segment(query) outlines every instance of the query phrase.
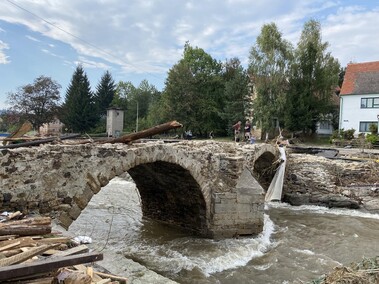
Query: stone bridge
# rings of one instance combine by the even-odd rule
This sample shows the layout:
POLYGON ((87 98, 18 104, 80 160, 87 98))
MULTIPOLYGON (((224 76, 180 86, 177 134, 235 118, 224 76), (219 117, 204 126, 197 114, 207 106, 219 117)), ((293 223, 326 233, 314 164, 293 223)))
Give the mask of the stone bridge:
POLYGON ((261 233, 263 227, 264 193, 273 176, 272 163, 277 157, 277 149, 269 144, 241 145, 211 141, 186 141, 175 143, 155 142, 124 144, 46 145, 30 148, 0 149, 0 200, 2 210, 20 210, 24 212, 36 212, 50 215, 66 228, 76 219, 89 202, 94 194, 98 193, 111 179, 127 172, 135 182, 140 194, 144 216, 185 228, 198 235, 211 238, 220 238, 261 233))

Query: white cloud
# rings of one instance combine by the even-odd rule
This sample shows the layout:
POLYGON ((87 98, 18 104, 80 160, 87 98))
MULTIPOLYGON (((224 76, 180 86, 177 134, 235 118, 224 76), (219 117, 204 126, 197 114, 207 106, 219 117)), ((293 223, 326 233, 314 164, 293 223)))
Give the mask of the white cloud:
MULTIPOLYGON (((184 1, 170 0, 161 1, 119 0, 78 1, 74 0, 58 1, 50 1, 48 6, 45 1, 13 1, 40 18, 18 8, 6 1, 0 2, 0 19, 12 23, 20 24, 53 39, 69 44, 83 58, 99 58, 112 64, 117 64, 126 72, 137 72, 164 73, 180 59, 185 42, 189 41, 192 45, 200 47, 221 60, 237 56, 246 63, 250 49, 263 24, 275 22, 285 38, 296 44, 305 21, 314 18, 322 23, 324 39, 330 41, 332 54, 343 62, 354 56, 359 60, 363 58, 373 58, 377 55, 378 37, 375 29, 378 25, 378 10, 370 11, 357 5, 347 6, 343 1, 333 0, 328 1, 320 0, 303 1, 299 0, 250 0, 226 1, 212 0, 202 1, 188 0, 184 1)), ((84 60, 89 65, 104 69, 108 65, 96 60, 84 60)), ((360 6, 362 1, 356 1, 360 6)))
POLYGON ((36 42, 40 42, 41 41, 29 35, 26 35, 26 39, 27 38, 31 40, 36 42))
POLYGON ((379 9, 369 10, 363 9, 360 7, 347 7, 345 8, 341 8, 334 14, 329 16, 323 27, 323 31, 324 39, 328 41, 332 50, 332 54, 339 59, 343 66, 351 61, 355 62, 374 61, 379 61, 379 38, 378 34, 379 18, 379 9))
POLYGON ((1 39, 0 41, 0 64, 7 64, 11 62, 9 59, 9 56, 6 55, 4 50, 9 49, 9 45, 4 42, 1 39))
POLYGON ((75 62, 75 65, 81 64, 84 68, 99 68, 104 70, 108 70, 112 68, 108 65, 97 61, 91 60, 82 56, 80 56, 78 61, 75 62))

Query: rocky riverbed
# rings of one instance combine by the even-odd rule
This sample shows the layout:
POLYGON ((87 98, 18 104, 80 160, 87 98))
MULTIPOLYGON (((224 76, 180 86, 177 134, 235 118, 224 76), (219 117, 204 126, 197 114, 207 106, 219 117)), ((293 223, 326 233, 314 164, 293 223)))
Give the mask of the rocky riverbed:
POLYGON ((379 155, 376 151, 362 152, 356 149, 342 149, 337 157, 331 159, 313 155, 301 154, 289 154, 283 190, 283 201, 290 203, 292 205, 319 205, 329 207, 336 207, 358 209, 362 209, 372 213, 379 213, 379 155))

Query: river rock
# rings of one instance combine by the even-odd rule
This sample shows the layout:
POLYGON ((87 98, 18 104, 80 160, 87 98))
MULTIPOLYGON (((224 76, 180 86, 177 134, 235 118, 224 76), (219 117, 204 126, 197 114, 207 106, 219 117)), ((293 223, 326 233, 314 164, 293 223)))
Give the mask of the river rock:
POLYGON ((330 159, 313 155, 299 154, 290 154, 288 157, 285 180, 283 187, 283 201, 287 202, 292 205, 319 205, 328 207, 349 208, 356 209, 361 208, 374 213, 379 212, 379 190, 375 190, 379 185, 379 164, 373 160, 364 160, 356 161, 348 159, 330 159))

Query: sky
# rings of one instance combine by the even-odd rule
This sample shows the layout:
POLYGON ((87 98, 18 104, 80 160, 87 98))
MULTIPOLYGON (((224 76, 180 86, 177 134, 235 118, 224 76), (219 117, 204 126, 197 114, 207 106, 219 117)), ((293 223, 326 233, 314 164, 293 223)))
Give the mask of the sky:
POLYGON ((375 0, 186 0, 0 0, 0 109, 8 108, 7 97, 9 92, 16 92, 19 87, 32 83, 38 77, 42 75, 50 77, 62 86, 61 96, 63 100, 74 71, 78 64, 82 64, 94 91, 105 71, 109 71, 116 83, 131 81, 136 88, 145 79, 159 90, 163 90, 169 69, 182 58, 184 45, 188 41, 192 46, 201 48, 214 58, 223 62, 227 59, 238 57, 244 66, 248 66, 250 49, 254 45, 263 25, 274 22, 284 38, 296 46, 305 22, 311 19, 320 21, 322 29, 322 40, 329 43, 328 51, 344 66, 351 62, 379 61, 379 1, 375 0))

